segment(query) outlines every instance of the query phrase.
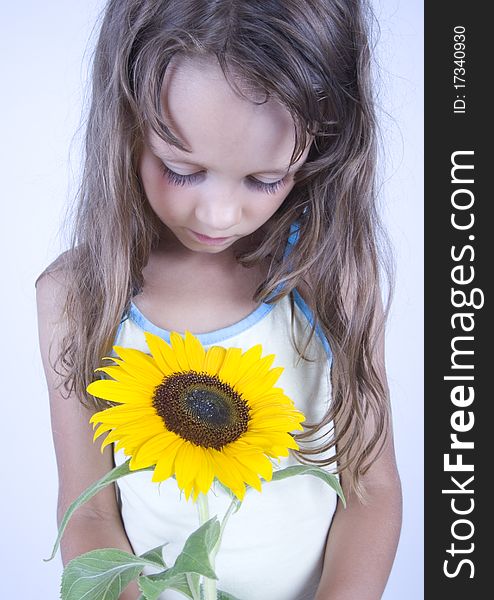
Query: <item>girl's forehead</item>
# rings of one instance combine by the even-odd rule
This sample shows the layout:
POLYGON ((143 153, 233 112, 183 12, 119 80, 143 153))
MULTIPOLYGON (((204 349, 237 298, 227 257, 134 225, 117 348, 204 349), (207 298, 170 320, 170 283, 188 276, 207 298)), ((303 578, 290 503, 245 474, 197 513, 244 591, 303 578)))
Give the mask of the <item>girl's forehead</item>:
MULTIPOLYGON (((295 144, 295 125, 287 109, 275 100, 270 99, 240 83, 242 95, 237 92, 226 78, 219 64, 212 58, 195 58, 181 57, 172 62, 166 72, 162 92, 162 104, 164 118, 170 128, 191 152, 190 156, 200 158, 202 162, 213 163, 237 162, 248 163, 255 173, 257 165, 262 168, 268 165, 288 168, 295 144)), ((153 148, 166 146, 157 136, 153 136, 153 148)), ((185 154, 176 148, 174 154, 185 154)))

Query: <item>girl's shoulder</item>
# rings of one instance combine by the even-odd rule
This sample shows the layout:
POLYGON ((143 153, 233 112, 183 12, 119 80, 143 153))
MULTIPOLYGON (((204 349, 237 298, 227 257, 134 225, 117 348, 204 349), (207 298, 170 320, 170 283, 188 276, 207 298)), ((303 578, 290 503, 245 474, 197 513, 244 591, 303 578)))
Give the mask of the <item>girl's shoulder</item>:
POLYGON ((60 322, 67 294, 70 279, 70 275, 74 261, 76 251, 69 250, 62 253, 41 272, 35 281, 36 297, 38 316, 38 322, 40 329, 40 336, 46 331, 48 332, 54 324, 60 322))
POLYGON ((64 253, 47 266, 35 281, 38 331, 40 352, 47 382, 50 398, 60 397, 59 389, 62 382, 60 375, 55 367, 60 348, 60 343, 64 334, 60 326, 63 322, 63 317, 68 288, 67 261, 69 257, 64 253))
POLYGON ((76 249, 71 249, 63 252, 56 258, 40 273, 35 281, 35 286, 38 290, 39 285, 45 287, 52 285, 66 285, 67 279, 78 253, 76 249))

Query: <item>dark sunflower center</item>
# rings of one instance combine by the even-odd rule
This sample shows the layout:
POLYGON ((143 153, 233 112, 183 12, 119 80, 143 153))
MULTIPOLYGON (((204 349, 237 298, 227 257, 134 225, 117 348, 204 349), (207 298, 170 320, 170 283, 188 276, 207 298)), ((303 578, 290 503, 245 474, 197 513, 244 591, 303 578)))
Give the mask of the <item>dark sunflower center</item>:
POLYGON ((220 449, 225 445, 236 440, 247 430, 249 419, 249 408, 244 399, 229 385, 221 381, 218 377, 192 371, 181 373, 175 373, 165 378, 161 384, 156 387, 153 400, 153 405, 158 414, 163 420, 168 430, 172 431, 184 439, 202 447, 220 449))
POLYGON ((223 397, 219 396, 216 392, 209 389, 194 389, 186 394, 185 399, 190 409, 192 415, 203 422, 218 426, 223 426, 229 424, 231 413, 230 407, 223 397))

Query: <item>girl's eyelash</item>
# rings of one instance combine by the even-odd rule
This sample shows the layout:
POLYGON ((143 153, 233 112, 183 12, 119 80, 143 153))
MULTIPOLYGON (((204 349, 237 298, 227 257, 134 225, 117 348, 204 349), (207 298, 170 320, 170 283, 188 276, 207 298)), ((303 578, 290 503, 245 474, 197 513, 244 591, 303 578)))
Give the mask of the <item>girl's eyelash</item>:
POLYGON ((263 182, 255 178, 248 178, 248 183, 252 188, 269 194, 274 194, 279 191, 282 186, 283 186, 285 182, 284 178, 274 182, 270 183, 263 182))
POLYGON ((168 181, 174 185, 183 186, 195 183, 201 174, 201 172, 185 175, 179 174, 173 171, 164 165, 163 166, 163 174, 167 177, 168 181))
MULTIPOLYGON (((191 174, 185 175, 179 174, 173 171, 165 165, 163 165, 163 173, 171 184, 179 186, 191 185, 197 182, 198 178, 202 175, 201 171, 191 174)), ((279 191, 285 182, 284 178, 274 182, 270 183, 263 182, 255 178, 251 177, 247 179, 248 186, 255 190, 270 194, 274 194, 279 191)))

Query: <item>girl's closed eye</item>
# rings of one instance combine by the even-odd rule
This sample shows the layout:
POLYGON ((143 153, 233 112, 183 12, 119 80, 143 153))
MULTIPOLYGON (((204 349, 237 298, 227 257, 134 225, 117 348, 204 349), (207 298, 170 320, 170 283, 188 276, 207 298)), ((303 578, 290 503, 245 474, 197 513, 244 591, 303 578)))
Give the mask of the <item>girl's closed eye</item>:
MULTIPOLYGON (((178 186, 194 185, 194 184, 198 183, 204 174, 204 171, 199 171, 189 174, 180 174, 174 171, 164 164, 163 165, 163 173, 171 184, 178 186)), ((264 182, 254 177, 250 176, 246 179, 246 185, 253 190, 271 194, 277 193, 285 184, 285 178, 272 182, 264 182)))
POLYGON ((247 185, 252 188, 252 189, 270 194, 275 194, 284 186, 285 182, 285 178, 269 183, 261 181, 254 177, 248 177, 247 180, 247 185))
POLYGON ((166 177, 171 184, 179 186, 191 185, 197 183, 201 177, 204 173, 203 171, 199 171, 189 174, 180 174, 172 170, 163 163, 163 172, 166 177))

